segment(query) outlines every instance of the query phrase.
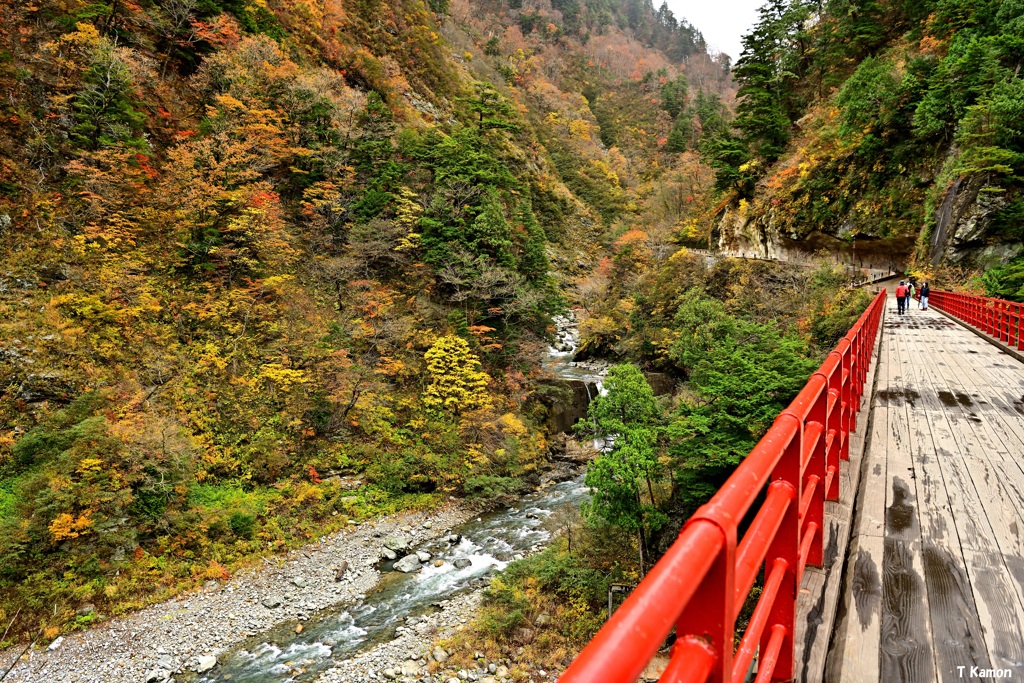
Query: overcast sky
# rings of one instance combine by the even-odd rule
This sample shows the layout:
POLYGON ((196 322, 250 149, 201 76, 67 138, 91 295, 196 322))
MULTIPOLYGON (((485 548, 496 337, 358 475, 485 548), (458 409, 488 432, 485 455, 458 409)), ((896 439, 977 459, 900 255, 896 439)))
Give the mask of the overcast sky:
MULTIPOLYGON (((757 10, 766 0, 667 0, 669 7, 677 18, 684 18, 702 33, 710 49, 728 54, 734 63, 741 53, 741 38, 755 24, 757 17, 757 10)), ((655 7, 660 6, 661 0, 654 0, 655 7)))

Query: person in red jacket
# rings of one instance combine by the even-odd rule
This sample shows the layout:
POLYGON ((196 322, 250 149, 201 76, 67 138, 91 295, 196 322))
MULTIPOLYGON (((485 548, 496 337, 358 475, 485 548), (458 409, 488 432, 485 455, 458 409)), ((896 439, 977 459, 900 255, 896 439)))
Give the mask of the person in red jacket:
POLYGON ((909 291, 904 281, 901 280, 895 291, 897 302, 898 315, 904 314, 907 306, 909 291))

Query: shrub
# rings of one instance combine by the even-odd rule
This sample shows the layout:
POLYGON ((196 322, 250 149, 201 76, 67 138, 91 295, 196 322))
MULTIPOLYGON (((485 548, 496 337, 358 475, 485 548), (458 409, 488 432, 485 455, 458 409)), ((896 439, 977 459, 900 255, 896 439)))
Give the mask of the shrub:
POLYGON ((254 536, 256 525, 256 520, 255 516, 242 512, 234 512, 230 517, 228 521, 230 527, 232 531, 237 537, 245 539, 250 539, 254 536))

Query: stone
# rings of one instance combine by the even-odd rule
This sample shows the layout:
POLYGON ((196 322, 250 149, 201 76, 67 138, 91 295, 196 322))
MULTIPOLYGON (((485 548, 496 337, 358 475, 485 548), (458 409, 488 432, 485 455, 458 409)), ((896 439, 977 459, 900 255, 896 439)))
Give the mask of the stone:
POLYGON ((76 611, 76 616, 87 616, 92 615, 95 611, 94 605, 90 604, 85 604, 76 611))
POLYGON ((302 588, 307 586, 307 580, 303 577, 293 577, 291 580, 291 584, 297 587, 302 588))
POLYGON ((55 640, 51 642, 47 649, 49 651, 54 651, 59 648, 63 641, 63 637, 59 635, 55 640))
POLYGON ((503 666, 499 666, 495 672, 495 676, 499 678, 504 678, 508 677, 509 671, 506 666, 502 665, 503 666))
POLYGON ((299 623, 299 625, 298 623, 293 631, 297 634, 301 634, 304 629, 304 628, 303 624, 299 623))
POLYGON ((205 655, 198 658, 196 667, 195 668, 196 673, 202 674, 207 672, 214 668, 217 664, 217 657, 210 655, 205 655))
POLYGON ((386 560, 393 561, 398 559, 398 554, 394 551, 386 547, 381 550, 381 557, 386 560))
POLYGON ((460 543, 462 539, 461 535, 457 534, 451 534, 446 539, 449 544, 456 545, 460 543))
POLYGON ((262 599, 261 604, 265 607, 269 609, 274 609, 280 607, 283 603, 283 599, 278 595, 268 595, 262 599))
POLYGON ((419 557, 415 554, 410 554, 397 561, 392 567, 397 571, 405 573, 410 573, 419 570, 421 567, 421 563, 419 557))
POLYGON ((408 551, 410 547, 410 538, 406 535, 397 535, 388 537, 384 541, 384 547, 398 553, 402 553, 408 551))
POLYGON ((415 554, 419 559, 421 563, 425 563, 429 561, 432 557, 431 553, 423 550, 418 550, 415 554))
POLYGON ((349 569, 349 563, 346 561, 342 561, 337 567, 335 571, 335 575, 334 579, 336 583, 337 582, 341 581, 344 575, 349 569))
POLYGON ((443 649, 439 647, 435 647, 432 652, 431 655, 435 662, 444 663, 448 659, 449 655, 443 649))
POLYGON ((421 671, 421 667, 418 662, 411 660, 404 661, 401 666, 401 675, 406 676, 415 677, 420 675, 421 671))
POLYGON ((492 674, 494 674, 495 673, 497 669, 497 665, 493 662, 492 662, 487 665, 487 671, 492 674))
POLYGON ((394 679, 398 678, 399 674, 393 668, 389 668, 384 670, 383 675, 388 679, 394 679))
POLYGON ((144 679, 144 683, 165 683, 170 680, 173 672, 163 669, 155 668, 146 673, 144 679))
POLYGON ((467 558, 459 558, 454 560, 453 564, 456 569, 463 569, 471 566, 472 562, 467 558))
POLYGON ((429 521, 425 521, 422 526, 426 529, 431 529, 433 524, 429 521))
POLYGON ((446 680, 446 683, 461 683, 461 680, 457 677, 451 677, 446 680))
POLYGON ((539 627, 543 627, 549 625, 551 620, 550 615, 546 614, 539 614, 535 620, 535 625, 539 627))
POLYGON ((521 642, 527 644, 531 643, 534 637, 534 630, 527 628, 517 628, 516 631, 516 639, 521 642))
POLYGON ((440 567, 444 565, 444 560, 440 559, 438 559, 434 561, 433 566, 436 567, 440 567))

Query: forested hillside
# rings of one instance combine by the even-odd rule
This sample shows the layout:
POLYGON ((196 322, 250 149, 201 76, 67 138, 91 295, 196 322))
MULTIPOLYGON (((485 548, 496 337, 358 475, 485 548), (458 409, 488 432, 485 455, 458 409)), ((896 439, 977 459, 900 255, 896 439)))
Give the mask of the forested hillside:
POLYGON ((838 0, 826 3, 774 0, 762 7, 760 24, 744 40, 744 52, 734 68, 740 94, 733 128, 708 146, 719 188, 733 199, 719 226, 722 246, 775 254, 824 248, 864 264, 908 266, 925 277, 940 274, 952 283, 966 275, 948 268, 993 269, 980 283, 992 295, 1023 297, 1021 253, 1024 151, 1021 66, 1024 35, 1024 6, 1014 1, 929 0, 924 2, 877 0, 838 0))
POLYGON ((518 491, 544 466, 550 437, 542 427, 549 402, 535 390, 550 314, 578 301, 577 287, 601 262, 606 246, 634 266, 652 250, 666 255, 681 230, 697 236, 710 222, 703 188, 711 176, 692 151, 704 121, 721 121, 732 94, 727 64, 707 56, 699 32, 645 1, 456 2, 143 0, 6 2, 0 3, 0 502, 0 619, 14 622, 7 637, 78 626, 229 572, 255 556, 293 546, 357 519, 400 508, 438 505, 450 496, 489 497, 518 491))
POLYGON ((495 580, 465 646, 526 649, 529 660, 560 667, 599 624, 608 582, 636 579, 657 557, 685 519, 728 476, 867 304, 868 294, 848 286, 857 273, 819 261, 798 266, 697 254, 686 248, 716 247, 782 257, 824 247, 868 264, 897 261, 923 275, 1021 297, 1021 209, 1020 12, 1014 2, 768 2, 734 69, 724 55, 709 55, 699 30, 646 0, 0 0, 0 621, 12 625, 0 640, 48 638, 196 586, 360 520, 404 509, 493 503, 532 488, 566 443, 549 421, 563 393, 541 365, 556 329, 551 316, 574 310, 581 336, 577 357, 609 365, 606 390, 576 429, 613 445, 592 457, 586 476, 594 494, 581 516, 566 510, 551 522, 564 537, 495 580), (544 613, 558 625, 535 642, 522 633, 544 613), (642 371, 662 373, 670 389, 657 397, 642 371))

